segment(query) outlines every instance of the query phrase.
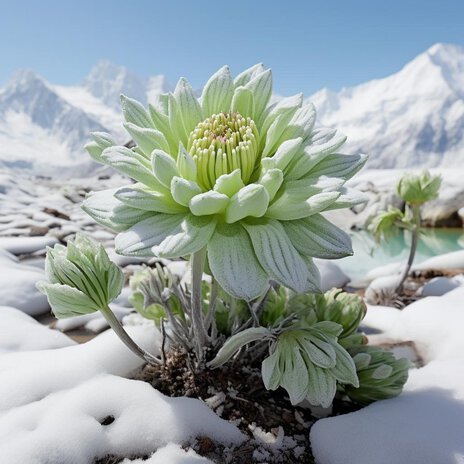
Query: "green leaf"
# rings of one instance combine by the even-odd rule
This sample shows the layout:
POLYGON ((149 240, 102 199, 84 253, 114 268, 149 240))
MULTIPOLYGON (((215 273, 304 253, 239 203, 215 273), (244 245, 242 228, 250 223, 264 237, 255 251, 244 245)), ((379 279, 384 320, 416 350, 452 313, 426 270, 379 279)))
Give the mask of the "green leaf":
POLYGON ((246 329, 234 335, 227 340, 221 348, 214 359, 208 363, 208 367, 215 368, 221 366, 231 359, 234 354, 242 347, 252 342, 260 340, 264 340, 272 338, 272 333, 267 328, 261 327, 252 328, 246 329))
POLYGON ((305 255, 325 259, 335 259, 347 256, 352 255, 352 250, 351 239, 349 235, 334 225, 320 214, 313 214, 312 216, 292 221, 284 221, 282 224, 292 243, 299 252, 305 255))
POLYGON ((215 217, 210 217, 206 216, 198 217, 188 213, 176 227, 171 230, 164 240, 160 243, 155 245, 152 249, 155 255, 165 258, 176 258, 192 254, 200 250, 205 247, 214 232, 217 221, 215 217))
POLYGON ((161 213, 157 214, 153 214, 149 217, 139 222, 126 231, 116 236, 115 241, 116 253, 127 256, 153 256, 152 247, 158 245, 170 235, 172 231, 178 228, 184 218, 184 214, 166 214, 161 213))
POLYGON ((243 224, 251 239, 258 260, 265 271, 276 281, 298 292, 304 291, 308 275, 308 270, 304 261, 292 244, 280 222, 270 219, 263 219, 259 221, 246 221, 243 224))
POLYGON ((37 282, 37 288, 46 295, 53 312, 55 316, 59 319, 67 318, 92 313, 99 310, 95 303, 84 293, 67 285, 62 285, 57 283, 51 284, 43 281, 37 282))
POLYGON ((174 176, 179 176, 179 173, 176 162, 170 155, 161 150, 154 150, 152 154, 152 160, 153 172, 159 182, 165 187, 169 189, 171 185, 171 182, 174 176))
POLYGON ((111 146, 115 145, 115 143, 109 134, 104 132, 94 132, 90 134, 90 135, 93 140, 86 144, 84 148, 85 148, 91 157, 91 158, 100 163, 106 164, 106 162, 102 159, 101 155, 103 150, 111 146))
POLYGON ((255 255, 249 236, 240 224, 219 224, 216 230, 208 244, 208 256, 210 269, 222 288, 228 293, 236 298, 242 299, 250 301, 262 295, 268 287, 268 278, 258 261, 255 255))
POLYGON ((262 364, 261 372, 264 385, 267 390, 275 390, 279 387, 282 376, 279 366, 280 352, 276 349, 272 354, 265 358, 262 364))
POLYGON ((312 177, 325 176, 342 178, 346 180, 350 179, 352 177, 363 167, 367 160, 367 155, 345 155, 332 153, 328 155, 320 162, 313 167, 307 174, 312 177))

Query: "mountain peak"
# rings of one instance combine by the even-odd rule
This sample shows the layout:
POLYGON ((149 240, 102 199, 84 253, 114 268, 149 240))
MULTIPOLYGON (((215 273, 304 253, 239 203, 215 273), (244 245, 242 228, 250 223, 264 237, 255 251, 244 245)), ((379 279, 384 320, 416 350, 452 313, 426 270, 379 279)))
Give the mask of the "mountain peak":
POLYGON ((89 74, 84 81, 83 85, 91 94, 98 98, 106 104, 114 108, 119 108, 119 97, 121 93, 126 94, 145 103, 146 97, 146 93, 145 89, 146 81, 124 67, 116 65, 106 59, 100 61, 94 66, 89 74))

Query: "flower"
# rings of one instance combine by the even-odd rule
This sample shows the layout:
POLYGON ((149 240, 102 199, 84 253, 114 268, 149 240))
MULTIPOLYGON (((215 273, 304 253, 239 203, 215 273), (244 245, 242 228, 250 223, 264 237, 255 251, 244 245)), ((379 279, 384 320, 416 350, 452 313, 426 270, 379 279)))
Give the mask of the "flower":
POLYGON ((350 399, 362 405, 366 405, 379 400, 391 398, 400 394, 408 378, 408 371, 411 365, 410 361, 406 358, 396 359, 393 353, 386 351, 379 347, 362 345, 364 346, 357 346, 349 347, 348 351, 353 357, 359 381, 359 388, 354 388, 348 385, 343 389, 350 399))
POLYGON ((389 239, 397 233, 399 228, 409 228, 409 219, 402 211, 395 207, 389 206, 387 211, 380 211, 378 215, 374 217, 368 229, 372 232, 377 242, 379 242, 381 238, 389 239))
POLYGON ((337 390, 337 383, 350 384, 355 388, 359 385, 353 360, 349 354, 338 342, 337 338, 343 330, 339 324, 332 322, 327 321, 317 323, 308 328, 289 329, 280 334, 271 350, 272 354, 262 362, 262 375, 264 384, 267 389, 274 390, 280 386, 288 391, 292 405, 300 403, 305 399, 315 406, 329 407, 332 402, 337 390))
POLYGON ((48 281, 41 281, 37 283, 37 288, 47 296, 50 305, 57 318, 66 318, 106 309, 109 303, 115 299, 121 292, 124 282, 124 276, 121 270, 113 263, 109 259, 104 247, 84 235, 77 233, 74 241, 69 241, 66 247, 58 243, 52 248, 47 248, 45 268, 48 281))
POLYGON ((82 208, 99 223, 119 233, 116 239, 116 252, 125 255, 176 258, 193 254, 206 248, 210 270, 223 289, 235 297, 250 301, 264 294, 271 279, 298 292, 319 290, 319 273, 311 258, 338 258, 352 254, 350 238, 321 215, 322 211, 349 207, 364 201, 364 197, 343 186, 362 166, 367 158, 362 155, 343 155, 338 153, 346 138, 331 129, 315 128, 316 113, 312 104, 304 102, 301 94, 271 104, 272 84, 271 71, 258 64, 233 79, 227 66, 223 67, 210 78, 199 100, 187 81, 181 77, 173 93, 162 95, 157 107, 149 105, 148 112, 140 103, 125 96, 121 97, 126 129, 138 146, 131 149, 114 145, 109 134, 95 133, 86 148, 93 159, 112 167, 136 181, 126 187, 89 194, 82 208))
POLYGON ((405 173, 397 185, 397 191, 399 195, 403 200, 412 204, 422 204, 438 197, 438 195, 442 180, 441 176, 432 176, 427 169, 419 174, 405 173))

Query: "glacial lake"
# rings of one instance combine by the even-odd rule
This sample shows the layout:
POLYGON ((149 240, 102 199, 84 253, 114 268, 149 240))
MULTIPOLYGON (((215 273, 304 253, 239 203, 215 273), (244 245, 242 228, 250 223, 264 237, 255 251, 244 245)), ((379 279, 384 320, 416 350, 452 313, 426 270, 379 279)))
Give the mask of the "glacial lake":
MULTIPOLYGON (((353 244, 354 255, 352 256, 335 261, 343 270, 347 274, 351 277, 353 284, 363 280, 366 273, 370 270, 376 267, 395 262, 406 261, 409 253, 410 235, 408 232, 400 233, 394 237, 387 241, 383 240, 379 243, 376 243, 371 234, 365 231, 358 231, 354 232, 350 232, 353 244)), ((436 229, 424 229, 421 235, 415 259, 415 265, 430 257, 462 249, 464 249, 464 229, 452 229, 438 228, 436 229)))

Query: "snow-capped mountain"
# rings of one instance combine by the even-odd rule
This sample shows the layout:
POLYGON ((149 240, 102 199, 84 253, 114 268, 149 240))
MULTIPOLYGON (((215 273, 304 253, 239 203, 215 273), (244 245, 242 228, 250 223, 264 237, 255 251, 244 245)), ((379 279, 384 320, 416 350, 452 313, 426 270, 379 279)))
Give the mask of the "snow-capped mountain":
POLYGON ((369 168, 389 168, 454 166, 463 165, 464 161, 464 48, 454 45, 436 44, 410 62, 398 72, 386 78, 374 80, 358 86, 344 89, 337 93, 324 89, 310 97, 318 110, 319 120, 324 125, 337 127, 348 136, 348 144, 346 149, 369 154, 369 168))
POLYGON ((0 91, 0 168, 20 169, 33 174, 50 175, 85 175, 93 170, 95 166, 83 149, 91 131, 109 131, 121 143, 127 142, 129 138, 122 127, 119 106, 119 97, 121 93, 129 95, 145 103, 155 101, 159 94, 169 91, 171 87, 163 76, 156 76, 146 79, 140 78, 123 67, 116 66, 106 61, 101 61, 91 71, 80 86, 59 86, 50 84, 30 70, 19 70, 0 91))
MULTIPOLYGON (((464 48, 453 45, 436 44, 413 60, 398 72, 390 76, 337 92, 324 89, 308 98, 316 104, 321 124, 335 127, 348 136, 347 152, 363 152, 370 155, 369 167, 386 168, 456 166, 464 164, 464 48)), ((52 85, 31 71, 18 71, 0 91, 0 168, 21 169, 34 174, 61 174, 84 175, 94 168, 83 148, 91 131, 102 130, 111 132, 120 144, 129 140, 122 127, 119 106, 119 94, 124 93, 145 103, 154 102, 159 94, 173 90, 163 75, 141 78, 122 66, 117 66, 107 61, 100 61, 79 86, 52 85)))

